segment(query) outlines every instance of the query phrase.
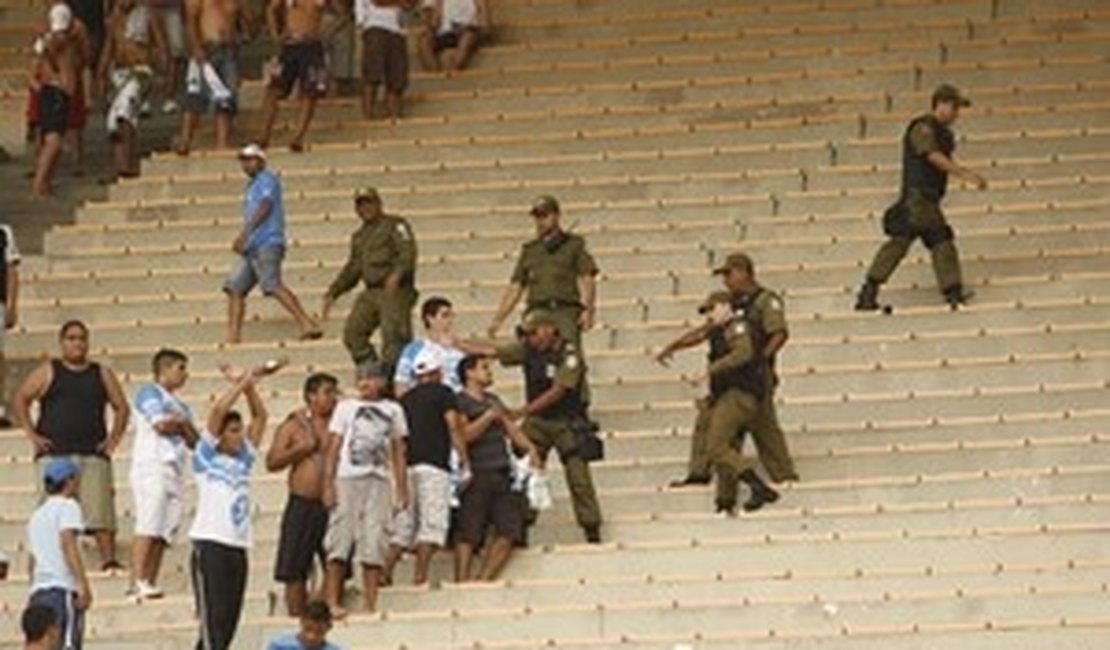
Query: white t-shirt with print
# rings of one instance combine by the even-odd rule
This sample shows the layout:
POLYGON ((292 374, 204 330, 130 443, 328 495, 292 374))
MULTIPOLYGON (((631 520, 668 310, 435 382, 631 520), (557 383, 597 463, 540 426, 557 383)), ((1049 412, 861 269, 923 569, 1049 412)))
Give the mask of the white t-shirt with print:
POLYGON ((384 399, 370 400, 352 398, 339 401, 329 424, 329 432, 342 437, 340 457, 336 474, 338 478, 357 478, 371 476, 389 478, 391 465, 391 441, 407 437, 408 433, 406 419, 402 407, 396 402, 384 399))
POLYGON ((196 514, 189 535, 190 539, 215 542, 229 546, 245 549, 251 547, 251 520, 250 475, 258 451, 247 439, 235 456, 223 453, 217 449, 218 440, 205 429, 201 434, 193 456, 193 467, 197 490, 196 514))
POLYGON ((32 592, 43 589, 58 588, 75 591, 77 586, 76 580, 66 561, 61 541, 61 532, 69 529, 78 533, 84 530, 83 516, 78 502, 73 498, 56 495, 51 495, 34 512, 27 525, 27 537, 28 547, 34 559, 34 568, 31 587, 32 592))

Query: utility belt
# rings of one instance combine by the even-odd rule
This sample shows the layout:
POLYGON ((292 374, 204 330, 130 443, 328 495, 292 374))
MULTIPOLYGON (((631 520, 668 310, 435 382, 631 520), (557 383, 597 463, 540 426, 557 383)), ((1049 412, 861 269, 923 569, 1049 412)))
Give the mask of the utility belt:
POLYGON ((553 299, 540 301, 530 301, 527 305, 527 311, 530 312, 538 309, 555 310, 569 308, 583 309, 584 307, 580 301, 573 300, 553 299))

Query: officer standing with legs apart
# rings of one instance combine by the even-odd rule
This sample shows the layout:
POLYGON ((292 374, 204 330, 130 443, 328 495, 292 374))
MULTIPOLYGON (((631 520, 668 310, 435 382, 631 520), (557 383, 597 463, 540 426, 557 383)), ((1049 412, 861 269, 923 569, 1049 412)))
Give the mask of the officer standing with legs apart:
POLYGON ((915 239, 920 238, 930 251, 939 289, 953 310, 966 303, 973 295, 963 287, 959 258, 954 242, 954 232, 947 222, 940 208, 940 203, 946 192, 948 176, 954 174, 985 190, 987 182, 983 177, 956 163, 952 157, 956 145, 955 136, 950 127, 957 119, 961 108, 970 106, 971 102, 952 85, 942 84, 932 95, 932 112, 911 120, 903 137, 902 187, 900 200, 887 210, 883 220, 884 233, 889 237, 876 254, 858 294, 855 309, 862 311, 879 310, 878 295, 881 285, 887 281, 904 257, 915 239))
POLYGON ((582 391, 586 370, 582 357, 572 345, 561 337, 558 319, 547 309, 534 309, 526 316, 517 341, 499 346, 474 342, 460 342, 459 347, 469 354, 496 357, 505 366, 520 365, 524 372, 526 404, 515 414, 524 418, 523 431, 536 447, 541 460, 545 462, 549 452, 555 448, 564 467, 566 482, 571 495, 576 521, 583 530, 587 543, 600 543, 601 513, 588 463, 601 457, 592 431, 581 428, 586 424, 582 391))
POLYGON ((402 349, 412 338, 411 312, 418 295, 415 285, 416 245, 411 228, 406 220, 383 212, 381 199, 374 187, 357 190, 354 197, 356 211, 363 224, 351 237, 351 248, 348 260, 324 295, 322 314, 325 319, 337 298, 351 289, 361 280, 366 287, 355 300, 344 327, 343 341, 356 365, 368 359, 383 362, 391 376, 402 349), (382 332, 382 349, 380 357, 368 339, 380 325, 382 332))
MULTIPOLYGON (((525 316, 537 309, 544 309, 556 322, 563 339, 579 357, 582 353, 581 332, 593 328, 595 314, 597 265, 581 236, 564 231, 560 224, 560 209, 558 201, 553 196, 539 196, 533 202, 530 213, 534 220, 537 237, 523 245, 510 281, 503 294, 499 307, 488 329, 489 337, 495 338, 506 320, 522 297, 526 300, 525 316)), ((583 400, 589 402, 588 386, 583 385, 583 400)))

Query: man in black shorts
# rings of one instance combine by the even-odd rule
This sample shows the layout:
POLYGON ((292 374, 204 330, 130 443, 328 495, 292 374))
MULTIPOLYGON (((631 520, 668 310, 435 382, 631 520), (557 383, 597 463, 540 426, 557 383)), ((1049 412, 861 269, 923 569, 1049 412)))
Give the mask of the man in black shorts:
POLYGON ((424 67, 429 70, 441 70, 440 57, 445 50, 456 50, 448 62, 447 69, 453 72, 464 69, 480 44, 489 35, 489 12, 486 0, 423 0, 426 29, 421 41, 420 54, 424 67))
POLYGON ((303 391, 305 407, 290 414, 276 431, 274 441, 266 457, 267 471, 276 472, 289 468, 288 482, 289 496, 283 516, 274 575, 276 581, 284 583, 287 609, 290 616, 302 616, 308 601, 307 581, 316 557, 324 564, 323 541, 328 522, 328 511, 322 500, 324 481, 324 456, 328 439, 328 425, 337 401, 338 382, 335 376, 317 372, 306 379, 303 391))
POLYGON ((522 502, 511 490, 512 479, 511 462, 506 441, 512 442, 514 448, 527 451, 532 467, 539 468, 541 463, 536 447, 511 420, 507 409, 499 397, 487 390, 494 383, 490 359, 471 355, 460 361, 457 372, 464 389, 458 395, 459 409, 463 416, 462 437, 466 445, 471 469, 471 479, 461 494, 455 549, 455 576, 458 583, 471 579, 471 564, 475 550, 481 547, 487 530, 492 526, 494 533, 493 540, 485 551, 479 579, 486 581, 495 580, 506 565, 516 544, 523 540, 524 515, 522 502))
POLYGON ((289 146, 291 151, 303 152, 305 136, 314 113, 317 101, 327 93, 329 77, 325 51, 325 41, 329 42, 346 28, 351 19, 345 3, 334 0, 308 0, 304 2, 290 2, 286 0, 269 0, 266 12, 267 25, 273 41, 281 43, 277 71, 271 75, 264 102, 265 130, 259 141, 264 148, 268 146, 280 101, 288 97, 296 84, 300 88, 301 110, 297 130, 289 146), (327 35, 323 32, 323 15, 329 8, 339 17, 327 35))

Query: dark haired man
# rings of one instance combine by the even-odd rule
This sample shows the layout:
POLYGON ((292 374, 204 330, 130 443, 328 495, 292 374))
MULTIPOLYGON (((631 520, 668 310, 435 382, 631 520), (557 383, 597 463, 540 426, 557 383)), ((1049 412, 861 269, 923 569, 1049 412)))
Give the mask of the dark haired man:
POLYGON ((16 392, 13 402, 15 414, 32 444, 40 472, 54 457, 69 456, 79 465, 82 477, 80 499, 87 531, 95 537, 100 553, 103 570, 118 569, 115 544, 116 521, 113 474, 111 458, 126 430, 130 413, 129 405, 116 375, 108 368, 89 359, 89 330, 82 321, 72 320, 63 324, 59 331, 61 355, 40 365, 30 373, 16 392), (37 423, 31 420, 31 406, 36 402, 40 405, 37 423), (106 425, 105 412, 110 404, 113 416, 111 430, 106 425))
POLYGON ((193 455, 193 468, 197 486, 196 514, 189 533, 193 546, 191 562, 192 578, 200 627, 199 650, 225 650, 230 647, 236 631, 243 605, 248 573, 247 552, 251 544, 250 474, 266 427, 267 411, 255 383, 260 377, 281 367, 280 362, 249 371, 226 366, 220 368, 233 384, 213 405, 193 455), (241 414, 231 409, 240 396, 245 396, 250 412, 250 422, 245 422, 241 414))
POLYGON ((85 613, 91 605, 92 595, 76 538, 84 528, 81 510, 76 498, 79 492, 80 472, 77 463, 67 457, 54 458, 46 467, 43 480, 47 497, 30 518, 27 527, 27 547, 30 552, 31 592, 29 605, 49 608, 54 614, 61 634, 54 648, 59 650, 80 649, 82 644, 85 613))
POLYGON ((326 637, 332 626, 332 619, 331 610, 323 600, 314 600, 308 603, 300 616, 300 629, 298 633, 289 633, 275 638, 267 645, 266 650, 342 650, 339 646, 328 641, 326 637))
POLYGON ((132 421, 136 424, 130 478, 134 502, 134 528, 131 571, 133 582, 131 592, 138 600, 160 598, 163 594, 156 584, 165 547, 173 541, 181 524, 184 493, 184 478, 187 450, 194 447, 199 437, 190 409, 176 394, 188 380, 187 357, 180 351, 162 348, 154 356, 152 362, 154 381, 139 388, 133 403, 132 421))
POLYGON ((987 187, 986 178, 956 163, 952 156, 956 147, 956 138, 950 127, 957 119, 961 110, 972 103, 951 85, 942 84, 933 92, 931 112, 913 119, 906 129, 902 143, 903 153, 901 197, 884 215, 884 232, 889 237, 877 252, 858 294, 855 309, 863 311, 877 310, 879 288, 889 279, 916 239, 920 238, 930 251, 939 289, 953 310, 968 301, 972 294, 965 290, 952 228, 948 224, 940 208, 940 203, 946 193, 948 176, 953 174, 968 181, 981 190, 987 187))
POLYGON ((289 468, 288 479, 289 497, 282 517, 280 538, 274 572, 275 580, 284 583, 286 604, 289 615, 298 616, 304 613, 308 595, 306 585, 315 558, 325 561, 323 543, 328 521, 328 510, 323 501, 325 451, 328 443, 328 426, 337 402, 338 381, 334 376, 324 373, 314 373, 305 380, 303 391, 305 406, 291 413, 278 428, 266 458, 267 471, 276 472, 289 468))
POLYGON ((416 358, 425 350, 430 350, 439 356, 442 367, 442 381, 456 393, 462 389, 457 372, 458 364, 465 354, 455 346, 454 322, 455 316, 452 303, 444 297, 434 296, 424 301, 421 307, 420 314, 425 331, 424 337, 408 342, 401 352, 394 375, 394 393, 400 399, 406 391, 416 383, 414 368, 416 358))
POLYGON ((57 617, 52 609, 43 605, 29 605, 24 610, 21 616, 21 626, 24 637, 24 650, 54 650, 60 640, 60 630, 57 617))

